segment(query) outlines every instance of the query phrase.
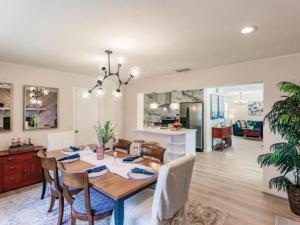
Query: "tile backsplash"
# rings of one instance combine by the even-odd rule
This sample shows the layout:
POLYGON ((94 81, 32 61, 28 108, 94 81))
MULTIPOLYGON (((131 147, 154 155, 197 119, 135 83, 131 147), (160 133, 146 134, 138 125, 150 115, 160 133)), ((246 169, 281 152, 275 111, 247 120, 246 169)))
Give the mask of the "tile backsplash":
POLYGON ((197 90, 192 90, 176 91, 161 93, 155 93, 145 94, 144 97, 144 123, 146 124, 151 120, 153 120, 153 117, 159 118, 166 117, 178 117, 179 115, 179 109, 171 109, 170 106, 171 103, 192 102, 203 102, 203 89, 195 89, 197 90), (148 106, 153 102, 157 102, 159 106, 157 109, 152 109, 148 106))

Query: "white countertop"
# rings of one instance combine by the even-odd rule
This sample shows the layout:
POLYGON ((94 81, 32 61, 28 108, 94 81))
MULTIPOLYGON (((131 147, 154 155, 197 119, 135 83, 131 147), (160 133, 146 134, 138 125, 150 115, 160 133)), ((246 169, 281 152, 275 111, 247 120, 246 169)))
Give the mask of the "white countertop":
POLYGON ((189 132, 196 132, 196 130, 194 129, 187 129, 183 128, 179 130, 173 131, 175 130, 166 129, 154 128, 148 127, 150 128, 137 129, 136 132, 142 132, 155 133, 165 135, 181 135, 185 134, 189 132))

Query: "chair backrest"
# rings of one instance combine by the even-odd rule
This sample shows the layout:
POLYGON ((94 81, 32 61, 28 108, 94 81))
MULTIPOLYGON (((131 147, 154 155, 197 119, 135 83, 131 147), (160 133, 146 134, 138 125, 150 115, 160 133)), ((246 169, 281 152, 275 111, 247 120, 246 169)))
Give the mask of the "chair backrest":
POLYGON ((124 150, 128 153, 129 153, 131 144, 132 144, 132 142, 128 140, 122 139, 118 139, 117 143, 113 146, 113 150, 115 150, 119 149, 124 150))
POLYGON ((40 150, 37 154, 40 159, 41 159, 42 165, 43 170, 45 179, 48 184, 52 185, 53 181, 56 189, 62 192, 62 188, 59 183, 57 162, 55 158, 53 157, 47 157, 47 155, 45 151, 44 150, 40 150))
POLYGON ((90 150, 95 151, 97 149, 97 145, 95 144, 87 144, 87 146, 90 150))
POLYGON ((73 131, 62 131, 60 132, 49 133, 48 136, 48 145, 47 150, 50 151, 54 150, 63 149, 75 145, 75 135, 73 131))
POLYGON ((164 154, 166 150, 165 148, 155 145, 156 146, 146 145, 142 144, 142 148, 141 153, 142 156, 147 156, 155 158, 162 162, 164 161, 164 154))
POLYGON ((86 171, 82 172, 72 172, 65 170, 65 169, 64 165, 60 162, 58 163, 58 167, 61 171, 62 175, 63 188, 63 192, 64 196, 69 203, 72 204, 74 200, 73 196, 72 195, 69 191, 69 187, 72 187, 78 189, 82 189, 85 193, 85 205, 88 216, 92 216, 92 210, 90 202, 90 193, 89 186, 90 188, 88 174, 86 171))
POLYGON ((159 174, 158 181, 156 186, 152 208, 152 219, 151 225, 157 225, 161 224, 163 220, 168 220, 174 217, 179 211, 184 209, 185 205, 188 200, 189 191, 195 158, 193 155, 188 155, 183 157, 176 160, 170 162, 161 167, 159 174))

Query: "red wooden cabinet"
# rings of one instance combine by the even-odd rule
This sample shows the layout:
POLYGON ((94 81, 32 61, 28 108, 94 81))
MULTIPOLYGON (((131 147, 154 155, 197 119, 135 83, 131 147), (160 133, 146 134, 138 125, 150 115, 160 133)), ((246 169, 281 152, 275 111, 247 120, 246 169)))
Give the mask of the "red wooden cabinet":
POLYGON ((42 174, 41 164, 41 160, 38 158, 37 153, 40 150, 46 150, 43 146, 38 146, 31 149, 22 150, 2 151, 0 153, 0 192, 4 192, 36 183, 41 182, 42 174))
POLYGON ((212 130, 212 148, 215 149, 217 148, 214 145, 214 139, 221 139, 220 147, 221 151, 225 148, 231 146, 232 142, 231 137, 232 134, 231 129, 232 131, 231 127, 213 127, 212 130))

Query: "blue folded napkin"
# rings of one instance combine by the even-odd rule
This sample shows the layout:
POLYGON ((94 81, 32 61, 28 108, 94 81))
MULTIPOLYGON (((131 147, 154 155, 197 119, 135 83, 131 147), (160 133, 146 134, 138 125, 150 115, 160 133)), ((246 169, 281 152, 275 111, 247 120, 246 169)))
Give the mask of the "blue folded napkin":
POLYGON ((100 172, 107 169, 108 168, 104 165, 102 166, 101 166, 93 168, 87 170, 87 173, 91 173, 100 172))
POLYGON ((129 157, 125 158, 124 157, 123 162, 131 162, 141 157, 139 156, 131 156, 129 157))
POLYGON ((136 167, 131 170, 133 173, 139 173, 147 175, 154 175, 155 173, 156 172, 152 172, 141 168, 139 168, 136 167))
POLYGON ((80 154, 76 153, 78 154, 75 154, 63 157, 63 158, 58 159, 58 161, 62 161, 72 159, 80 158, 80 154))
POLYGON ((79 151, 80 149, 80 147, 72 146, 70 146, 70 149, 74 151, 79 151))

